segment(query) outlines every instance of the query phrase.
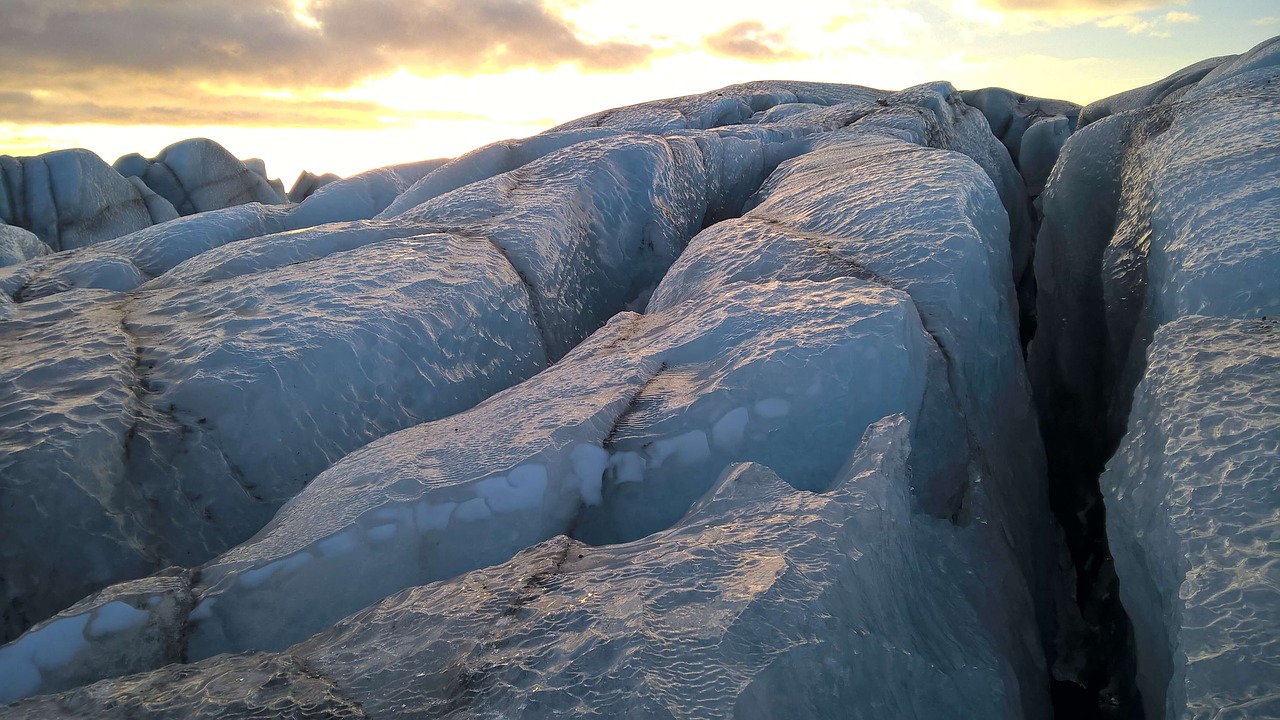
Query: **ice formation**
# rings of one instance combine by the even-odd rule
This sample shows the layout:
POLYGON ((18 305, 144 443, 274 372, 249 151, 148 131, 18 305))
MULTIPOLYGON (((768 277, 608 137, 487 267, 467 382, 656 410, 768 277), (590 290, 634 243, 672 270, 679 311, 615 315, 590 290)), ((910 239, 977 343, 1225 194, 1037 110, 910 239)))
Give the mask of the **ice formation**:
POLYGON ((176 212, 146 188, 140 187, 118 174, 90 151, 76 149, 52 152, 38 157, 18 158, 0 155, 0 222, 29 230, 54 251, 78 248, 135 231, 175 217, 176 212))
MULTIPOLYGON (((1255 444, 1274 436, 1276 421, 1242 406, 1230 407, 1203 399, 1203 393, 1235 393, 1252 404, 1270 396, 1271 382, 1254 367, 1265 366, 1275 349, 1248 336, 1249 324, 1280 313, 1280 286, 1273 273, 1280 253, 1273 228, 1280 209, 1280 99, 1273 81, 1280 73, 1280 41, 1272 40, 1242 56, 1202 62, 1153 86, 1094 104, 1083 112, 1092 121, 1069 139, 1042 199, 1045 217, 1036 257, 1041 325, 1029 354, 1058 504, 1086 528, 1074 536, 1101 537, 1103 503, 1122 601, 1134 625, 1138 686, 1149 717, 1208 717, 1235 708, 1270 714, 1280 690, 1248 665, 1256 659, 1275 656, 1268 608, 1280 599, 1249 595, 1259 620, 1228 640, 1202 633, 1204 627, 1241 628, 1236 602, 1253 589, 1224 575, 1232 551, 1200 547, 1199 533, 1227 532, 1254 548, 1276 543, 1276 535, 1246 518, 1274 515, 1274 494, 1258 489, 1275 483, 1276 465, 1249 462, 1255 444), (1099 476, 1117 444, 1099 489, 1085 481, 1099 476)), ((1084 542, 1073 549, 1096 576, 1083 579, 1099 603, 1114 601, 1103 548, 1084 542)))
POLYGON ((960 714, 1016 718, 1033 713, 1037 698, 1024 696, 1016 681, 1017 669, 1004 651, 1005 627, 984 608, 994 591, 974 569, 959 530, 947 522, 912 513, 908 481, 908 422, 896 415, 872 426, 853 461, 826 482, 835 488, 823 495, 794 490, 761 465, 733 465, 687 515, 671 528, 629 544, 596 548, 561 537, 530 548, 503 565, 399 593, 280 653, 219 656, 173 672, 169 669, 18 706, 20 712, 85 718, 108 708, 141 708, 160 695, 164 715, 213 718, 230 707, 341 713, 356 707, 373 717, 407 715, 446 717, 517 713, 525 717, 644 713, 660 716, 795 718, 833 716, 954 717, 960 714), (913 594, 940 600, 917 608, 900 600, 913 594), (225 688, 227 672, 242 678, 232 687, 225 688), (318 680, 328 692, 303 691, 318 680))
POLYGON ((171 205, 182 216, 246 203, 285 204, 288 200, 279 181, 268 180, 263 162, 252 160, 240 161, 213 140, 198 138, 178 142, 165 148, 154 158, 147 159, 137 154, 126 155, 117 160, 113 166, 122 176, 138 178, 171 205))
POLYGON ((1 703, 3 717, 221 717, 230 713, 392 716, 1041 717, 1089 706, 1161 717, 1276 711, 1275 468, 1280 355, 1274 234, 1280 173, 1276 86, 1278 41, 1086 107, 992 88, 961 93, 942 82, 892 92, 823 83, 761 82, 605 111, 531 137, 337 180, 303 173, 287 199, 261 167, 200 140, 172 146, 153 161, 126 156, 115 173, 77 153, 5 165, 0 265, 0 409, 6 454, 0 456, 1 703), (63 229, 51 242, 28 187, 83 199, 60 208, 119 208, 119 226, 91 239, 63 229))

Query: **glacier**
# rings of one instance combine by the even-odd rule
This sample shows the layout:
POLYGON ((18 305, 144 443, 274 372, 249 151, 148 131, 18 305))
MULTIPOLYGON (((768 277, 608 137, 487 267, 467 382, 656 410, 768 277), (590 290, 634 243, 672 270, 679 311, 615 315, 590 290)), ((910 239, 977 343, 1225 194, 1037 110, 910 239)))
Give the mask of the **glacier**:
MULTIPOLYGON (((1244 516, 1274 514, 1273 498, 1255 489, 1275 477, 1275 464, 1250 464, 1250 434, 1223 442, 1247 416, 1262 438, 1275 428, 1275 418, 1195 400, 1203 393, 1226 393, 1236 382, 1248 386, 1245 396, 1267 397, 1271 382, 1251 369, 1272 351, 1241 334, 1248 323, 1263 321, 1277 313, 1275 218, 1279 210, 1280 140, 1276 128, 1280 41, 1271 40, 1242 55, 1198 63, 1158 83, 1082 109, 1080 130, 1067 141, 1043 196, 1044 219, 1036 256, 1040 326, 1030 348, 1029 363, 1051 468, 1051 488, 1065 523, 1083 526, 1068 537, 1108 539, 1110 550, 1095 540, 1072 544, 1080 568, 1080 593, 1093 612, 1113 612, 1118 602, 1132 618, 1137 685, 1148 717, 1212 717, 1234 710, 1270 714, 1277 688, 1248 667, 1248 656, 1274 669, 1266 626, 1210 649, 1202 628, 1239 626, 1242 614, 1269 613, 1277 598, 1250 597, 1257 610, 1236 610, 1230 602, 1201 600, 1200 577, 1221 596, 1247 591, 1218 570, 1231 551, 1205 552, 1197 536, 1240 524, 1240 543, 1275 543, 1275 535, 1259 528, 1251 537, 1244 516), (1225 664, 1242 657, 1232 671, 1218 670, 1217 653, 1225 664), (1240 374, 1223 373, 1227 357, 1234 358, 1240 374), (1206 350, 1221 347, 1221 360, 1206 350)), ((1107 642, 1125 645, 1123 627, 1107 642)))
POLYGON ((1280 38, 1240 55, 1201 61, 1159 82, 1085 106, 993 88, 960 91, 943 81, 892 91, 826 83, 763 81, 604 111, 523 139, 343 178, 303 173, 288 194, 261 166, 199 138, 108 166, 84 150, 0 162, 0 382, 14 390, 0 400, 0 613, 0 717, 442 716, 865 717, 1200 717, 1277 713, 1275 560, 1276 336, 1275 229, 1280 180, 1275 114, 1280 38), (90 233, 81 220, 95 213, 112 221, 90 233))

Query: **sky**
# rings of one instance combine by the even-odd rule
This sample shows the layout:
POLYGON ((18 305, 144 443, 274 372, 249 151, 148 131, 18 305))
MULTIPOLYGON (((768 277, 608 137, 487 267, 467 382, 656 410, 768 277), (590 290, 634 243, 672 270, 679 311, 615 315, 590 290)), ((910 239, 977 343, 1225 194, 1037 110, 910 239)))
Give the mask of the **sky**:
POLYGON ((1239 53, 1280 32, 1280 3, 1264 0, 662 0, 0 0, 0 155, 32 155, 68 147, 88 147, 109 162, 130 151, 153 157, 166 145, 188 137, 211 137, 242 158, 258 157, 289 187, 301 169, 347 175, 386 164, 455 156, 492 141, 529 135, 592 112, 647 100, 701 92, 747 80, 788 79, 851 83, 890 90, 946 79, 961 89, 993 86, 1084 103, 1157 80, 1202 58, 1239 53))

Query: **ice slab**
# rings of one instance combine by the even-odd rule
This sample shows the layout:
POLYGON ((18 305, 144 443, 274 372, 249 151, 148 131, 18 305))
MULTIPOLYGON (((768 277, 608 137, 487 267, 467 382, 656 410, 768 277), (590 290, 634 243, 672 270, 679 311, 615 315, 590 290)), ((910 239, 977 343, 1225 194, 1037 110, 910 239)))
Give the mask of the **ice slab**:
POLYGON ((1100 481, 1107 503, 1107 523, 1123 602, 1133 623, 1137 647, 1138 679, 1149 718, 1208 718, 1241 713, 1259 717, 1280 714, 1280 575, 1275 554, 1280 545, 1277 511, 1280 501, 1276 454, 1280 441, 1280 328, 1275 320, 1232 320, 1189 315, 1160 327, 1150 348, 1147 371, 1136 391, 1128 432, 1100 481))
POLYGON ((83 717, 106 708, 142 708, 158 716, 215 717, 232 707, 322 710, 339 716, 357 707, 367 715, 574 717, 642 712, 654 716, 797 718, 826 717, 1025 717, 1049 712, 1042 689, 1020 687, 1007 633, 992 619, 991 592, 964 551, 963 535, 946 522, 911 515, 907 486, 908 429, 900 417, 873 425, 855 458, 825 496, 794 490, 761 465, 740 465, 731 469, 675 528, 630 544, 596 549, 561 537, 533 547, 503 565, 397 594, 283 653, 225 656, 32 700, 9 708, 7 716, 83 717))
POLYGON ((273 186, 266 177, 260 161, 240 161, 218 143, 206 138, 191 138, 167 146, 155 158, 145 159, 135 154, 122 157, 114 165, 120 175, 138 177, 157 194, 167 200, 179 214, 184 216, 251 202, 275 205, 289 202, 281 190, 273 186))
POLYGON ((12 265, 34 258, 50 254, 52 250, 34 234, 22 228, 5 224, 0 224, 0 267, 12 265))
POLYGON ((138 189, 90 151, 81 149, 54 151, 37 157, 15 158, 0 155, 0 221, 27 229, 55 251, 87 246, 150 226, 153 221, 149 202, 138 189))
POLYGON ((458 412, 540 370, 547 362, 523 282, 492 244, 482 239, 429 235, 388 241, 311 263, 192 288, 122 295, 80 291, 21 305, 2 328, 7 346, 27 349, 2 359, 6 385, 20 390, 6 398, 5 425, 13 440, 1 461, 5 496, 16 498, 1 511, 9 538, 3 548, 7 633, 53 612, 93 587, 175 563, 191 566, 249 536, 310 479, 349 451, 400 428, 458 412), (51 523, 52 511, 75 522, 51 523), (52 581, 49 567, 62 569, 52 581))

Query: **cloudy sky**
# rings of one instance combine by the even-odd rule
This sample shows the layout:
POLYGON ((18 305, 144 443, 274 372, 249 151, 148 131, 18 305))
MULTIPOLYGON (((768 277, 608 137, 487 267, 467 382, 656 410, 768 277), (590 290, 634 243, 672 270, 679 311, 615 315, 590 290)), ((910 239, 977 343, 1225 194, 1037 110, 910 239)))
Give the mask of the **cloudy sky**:
POLYGON ((1269 0, 649 0, 0 0, 0 154, 29 155, 69 146, 89 147, 110 162, 126 151, 154 155, 166 144, 189 136, 211 136, 242 157, 259 156, 289 185, 300 168, 346 174, 395 162, 454 155, 499 138, 523 136, 600 109, 756 79, 803 79, 853 83, 888 89, 944 78, 964 89, 998 84, 1021 92, 1085 102, 1155 80, 1205 57, 1238 53, 1280 32, 1280 6, 1269 0))

